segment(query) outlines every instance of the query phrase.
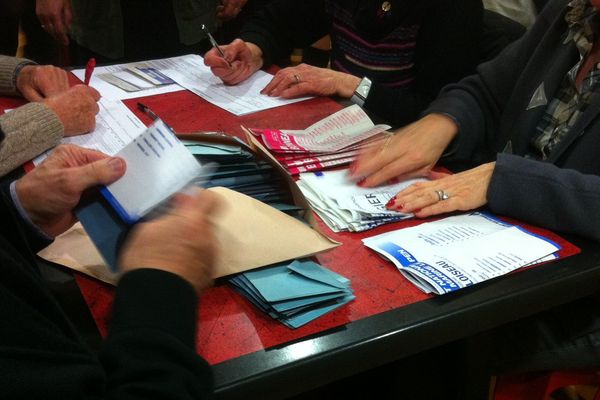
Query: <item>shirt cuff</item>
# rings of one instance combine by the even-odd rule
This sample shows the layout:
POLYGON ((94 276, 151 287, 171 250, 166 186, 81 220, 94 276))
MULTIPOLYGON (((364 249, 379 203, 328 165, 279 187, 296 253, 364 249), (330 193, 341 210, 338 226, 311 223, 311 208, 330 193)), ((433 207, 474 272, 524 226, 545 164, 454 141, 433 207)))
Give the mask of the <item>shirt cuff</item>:
POLYGON ((51 241, 54 239, 48 235, 39 228, 30 218, 26 211, 23 207, 16 190, 16 181, 13 181, 10 185, 10 193, 14 206, 25 223, 31 227, 32 229, 40 238, 51 241))

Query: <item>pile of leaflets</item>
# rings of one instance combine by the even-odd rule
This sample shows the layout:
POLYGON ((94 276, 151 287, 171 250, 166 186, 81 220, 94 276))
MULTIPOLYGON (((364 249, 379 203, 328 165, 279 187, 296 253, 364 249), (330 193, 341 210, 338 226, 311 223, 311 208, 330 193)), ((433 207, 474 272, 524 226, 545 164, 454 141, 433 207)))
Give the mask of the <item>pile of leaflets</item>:
POLYGON ((557 258, 556 252, 561 249, 556 243, 518 227, 500 220, 491 215, 479 212, 454 216, 408 228, 402 229, 363 239, 364 244, 390 260, 406 278, 426 293, 445 294, 499 276, 528 265, 557 258))
POLYGON ((367 230, 385 224, 412 217, 412 215, 389 210, 385 207, 386 203, 400 191, 414 183, 425 179, 415 179, 393 184, 369 188, 358 187, 355 182, 349 179, 347 170, 337 170, 312 173, 301 173, 298 185, 311 207, 334 232, 347 231, 357 232, 367 230))
POLYGON ((232 277, 229 281, 234 287, 238 291, 257 307, 274 318, 291 328, 297 328, 347 303, 355 298, 348 279, 325 268, 311 261, 303 261, 297 260, 291 263, 283 263, 264 268, 243 273, 232 277))
POLYGON ((386 125, 375 125, 358 105, 354 105, 341 110, 303 130, 255 129, 249 130, 259 142, 270 151, 277 160, 293 175, 303 172, 315 171, 336 166, 346 165, 353 161, 362 148, 378 143, 386 133, 390 126, 386 125))

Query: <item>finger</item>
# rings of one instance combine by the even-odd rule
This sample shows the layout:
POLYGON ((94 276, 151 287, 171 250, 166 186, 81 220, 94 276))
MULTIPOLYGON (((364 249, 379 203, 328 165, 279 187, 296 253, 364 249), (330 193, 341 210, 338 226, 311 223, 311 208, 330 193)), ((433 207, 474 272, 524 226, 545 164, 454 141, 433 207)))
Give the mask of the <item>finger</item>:
POLYGON ((28 87, 23 88, 21 93, 24 97, 30 101, 38 102, 44 100, 44 97, 42 93, 35 88, 31 86, 26 86, 28 87))
POLYGON ((427 177, 432 180, 436 180, 441 179, 446 177, 451 176, 451 174, 437 171, 430 171, 427 177))
POLYGON ((301 83, 293 85, 282 91, 279 95, 279 97, 284 98, 293 98, 314 93, 312 89, 312 85, 308 82, 301 82, 301 83))
POLYGON ((186 199, 180 199, 180 202, 176 208, 176 213, 182 216, 198 223, 200 223, 209 216, 215 213, 218 208, 219 203, 218 195, 207 190, 199 190, 194 195, 190 196, 186 199))
POLYGON ((403 159, 397 159, 399 160, 394 160, 386 164, 378 170, 365 178, 360 182, 360 186, 369 187, 377 186, 391 179, 405 180, 417 177, 421 177, 425 175, 425 172, 421 169, 413 169, 406 165, 403 159), (399 173, 399 171, 404 171, 403 173, 399 173))
POLYGON ((423 218, 444 213, 448 213, 459 209, 456 204, 456 201, 450 199, 448 200, 440 201, 433 204, 429 206, 423 208, 419 211, 414 213, 416 217, 423 218))
POLYGON ((75 168, 71 171, 72 187, 76 192, 83 192, 84 190, 97 185, 107 185, 117 180, 125 173, 126 167, 125 161, 123 159, 116 157, 110 157, 75 168))
POLYGON ((273 91, 280 83, 282 79, 282 77, 280 73, 282 71, 278 71, 275 75, 267 85, 262 89, 260 93, 266 95, 271 95, 273 91))
POLYGON ((409 213, 417 210, 421 210, 426 207, 428 207, 441 201, 438 195, 434 189, 424 189, 408 194, 399 193, 396 197, 394 208, 400 211, 409 213))

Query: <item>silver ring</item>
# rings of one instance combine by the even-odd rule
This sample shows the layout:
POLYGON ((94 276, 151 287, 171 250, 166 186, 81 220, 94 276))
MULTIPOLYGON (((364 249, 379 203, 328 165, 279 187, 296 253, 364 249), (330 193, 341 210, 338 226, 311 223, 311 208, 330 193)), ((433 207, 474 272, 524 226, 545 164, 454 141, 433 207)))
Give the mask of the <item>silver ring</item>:
POLYGON ((441 201, 449 199, 450 196, 444 191, 442 190, 437 190, 435 191, 438 197, 438 200, 441 201))
POLYGON ((295 83, 298 84, 301 82, 300 77, 296 74, 293 75, 293 76, 295 80, 295 83))

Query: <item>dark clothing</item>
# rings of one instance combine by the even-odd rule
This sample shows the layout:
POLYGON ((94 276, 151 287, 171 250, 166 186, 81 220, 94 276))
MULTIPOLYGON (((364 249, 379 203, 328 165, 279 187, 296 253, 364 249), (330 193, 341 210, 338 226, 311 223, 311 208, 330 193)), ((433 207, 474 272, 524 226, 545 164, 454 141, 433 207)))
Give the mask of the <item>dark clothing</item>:
POLYGON ((198 399, 205 398, 211 389, 211 373, 209 367, 194 351, 197 294, 188 283, 175 275, 162 271, 150 269, 137 270, 124 275, 117 289, 110 332, 100 352, 96 354, 88 349, 42 281, 37 269, 34 253, 47 243, 28 230, 3 191, 0 195, 0 265, 2 272, 0 284, 0 397, 8 399, 198 399))
POLYGON ((468 160, 479 163, 497 160, 487 196, 489 208, 496 213, 510 216, 555 230, 570 232, 600 240, 600 145, 600 96, 596 96, 561 142, 555 146, 545 162, 530 158, 534 152, 531 141, 539 135, 537 128, 549 102, 557 92, 566 74, 579 60, 579 53, 573 41, 566 41, 568 27, 564 17, 567 0, 555 0, 550 2, 524 37, 508 47, 495 59, 478 67, 478 73, 444 89, 438 98, 426 111, 451 115, 457 122, 461 131, 452 147, 452 160, 468 160))
POLYGON ((368 76, 374 83, 363 107, 395 125, 401 125, 415 120, 423 109, 434 99, 443 85, 456 81, 473 71, 478 63, 483 10, 481 0, 431 0, 417 1, 391 0, 389 11, 383 11, 381 2, 356 0, 340 2, 321 0, 308 0, 300 2, 291 0, 276 0, 267 5, 243 27, 240 38, 257 45, 262 49, 266 65, 288 57, 293 48, 302 48, 308 46, 327 34, 331 35, 332 44, 331 61, 332 68, 360 77, 368 76))

